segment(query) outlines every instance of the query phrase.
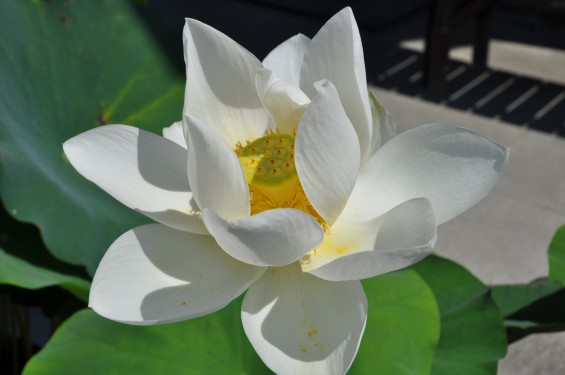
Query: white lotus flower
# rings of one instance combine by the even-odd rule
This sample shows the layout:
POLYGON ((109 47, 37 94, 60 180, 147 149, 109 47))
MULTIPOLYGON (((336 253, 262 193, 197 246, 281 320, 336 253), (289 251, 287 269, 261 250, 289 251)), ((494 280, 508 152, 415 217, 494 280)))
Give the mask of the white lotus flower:
POLYGON ((358 348, 367 317, 367 301, 359 280, 408 266, 429 253, 436 237, 436 226, 454 217, 484 197, 496 182, 508 155, 505 148, 469 130, 443 125, 426 125, 393 137, 390 118, 375 100, 372 112, 367 91, 361 41, 351 10, 346 8, 331 19, 311 41, 300 34, 279 45, 262 63, 228 37, 196 20, 187 20, 184 33, 187 80, 183 121, 165 129, 162 137, 125 125, 100 126, 64 143, 65 152, 75 169, 123 203, 160 223, 135 228, 114 241, 101 262, 91 287, 90 306, 106 318, 133 324, 165 323, 196 317, 218 310, 248 289, 241 308, 244 330, 261 359, 277 374, 342 374, 350 367, 358 348))

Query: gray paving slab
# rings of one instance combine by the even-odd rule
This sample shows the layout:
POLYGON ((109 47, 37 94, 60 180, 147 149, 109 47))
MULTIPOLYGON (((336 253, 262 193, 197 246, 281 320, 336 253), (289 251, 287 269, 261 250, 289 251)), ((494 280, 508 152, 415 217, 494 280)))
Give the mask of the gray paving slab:
POLYGON ((498 375, 561 375, 565 374, 565 358, 563 354, 565 353, 565 333, 554 333, 552 334, 539 334, 530 336, 511 345, 505 358, 499 362, 498 375))
POLYGON ((500 191, 549 211, 565 215, 565 140, 533 131, 528 131, 511 146, 511 157, 503 177, 495 190, 500 191))

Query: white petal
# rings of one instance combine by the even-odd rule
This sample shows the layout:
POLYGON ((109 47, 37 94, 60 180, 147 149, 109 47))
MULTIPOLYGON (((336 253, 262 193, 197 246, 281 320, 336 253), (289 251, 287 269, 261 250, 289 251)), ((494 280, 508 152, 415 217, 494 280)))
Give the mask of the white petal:
POLYGON ((250 208, 248 186, 239 161, 234 151, 228 146, 223 138, 215 130, 193 117, 184 115, 183 117, 188 147, 188 177, 191 182, 195 199, 199 207, 212 209, 226 219, 234 219, 249 216, 250 208))
POLYGON ((303 270, 330 281, 356 280, 372 277, 406 267, 419 261, 431 252, 436 239, 435 215, 428 200, 424 198, 410 200, 400 205, 380 217, 364 222, 354 222, 341 217, 331 228, 331 233, 327 235, 324 242, 309 259, 309 263, 302 263, 303 270))
POLYGON ((172 124, 171 126, 163 128, 163 137, 168 139, 176 143, 186 149, 187 148, 186 141, 185 137, 183 132, 182 121, 179 121, 172 124))
POLYGON ((311 98, 316 94, 314 83, 325 78, 332 82, 338 90, 343 107, 355 129, 360 143, 362 164, 367 158, 370 145, 372 125, 371 113, 368 98, 364 60, 362 46, 358 28, 350 7, 344 9, 331 18, 320 30, 312 40, 304 57, 301 74, 300 88, 311 98))
POLYGON ((251 286, 244 299, 242 307, 242 319, 244 329, 252 345, 265 364, 273 371, 278 374, 308 375, 312 374, 337 375, 344 374, 349 368, 356 354, 365 327, 367 312, 367 300, 361 285, 358 281, 329 282, 301 272, 294 264, 287 267, 268 270, 261 279, 251 286))
POLYGON ((391 115, 378 99, 372 91, 369 91, 369 97, 371 108, 373 127, 371 137, 371 145, 369 153, 369 157, 375 153, 380 147, 386 143, 396 135, 396 126, 391 115))
POLYGON ((263 66, 273 71, 284 80, 290 84, 297 86, 299 85, 300 77, 300 72, 305 53, 310 42, 309 38, 301 34, 297 34, 282 43, 269 53, 263 61, 263 66))
POLYGON ((211 27, 195 20, 187 19, 183 33, 185 61, 186 65, 187 81, 183 114, 194 116, 215 129, 222 134, 229 146, 234 148, 238 141, 243 143, 247 140, 253 140, 262 136, 266 130, 269 118, 263 107, 255 87, 255 72, 262 67, 261 63, 249 52, 225 35, 211 27))
POLYGON ((139 227, 125 233, 112 244, 102 260, 96 272, 92 285, 89 304, 97 313, 110 319, 132 324, 148 324, 167 323, 192 318, 210 313, 223 307, 243 292, 264 273, 264 268, 247 265, 232 258, 221 250, 210 236, 197 235, 173 230, 158 224, 153 224, 139 227))
POLYGON ((263 104, 268 111, 275 125, 282 133, 293 134, 306 107, 311 102, 308 98, 297 86, 293 86, 283 81, 274 73, 266 68, 257 73, 256 80, 257 90, 262 99, 263 104))
POLYGON ((324 235, 323 230, 313 217, 301 211, 291 208, 286 209, 273 209, 245 218, 231 221, 225 220, 209 209, 203 209, 203 219, 206 226, 221 247, 229 254, 237 259, 250 264, 261 266, 267 265, 280 266, 288 264, 297 260, 320 244, 324 235))
POLYGON ((169 140, 149 132, 125 125, 106 125, 85 132, 66 141, 63 146, 66 155, 73 166, 80 174, 97 185, 125 205, 173 228, 198 233, 206 233, 200 217, 200 211, 193 199, 187 176, 187 151, 169 140))
POLYGON ((429 199, 435 212, 437 225, 444 223, 472 206, 484 197, 494 186, 506 163, 508 152, 505 147, 470 130, 447 125, 432 124, 419 127, 400 134, 384 145, 366 164, 361 172, 346 209, 348 215, 364 218, 376 217, 403 202, 413 198, 422 197, 429 199))
POLYGON ((326 81, 320 88, 318 93, 304 113, 298 129, 295 148, 295 164, 300 181, 309 200, 317 212, 331 225, 337 218, 343 209, 354 186, 359 171, 360 159, 360 153, 359 144, 354 130, 341 105, 338 93, 333 85, 326 81))

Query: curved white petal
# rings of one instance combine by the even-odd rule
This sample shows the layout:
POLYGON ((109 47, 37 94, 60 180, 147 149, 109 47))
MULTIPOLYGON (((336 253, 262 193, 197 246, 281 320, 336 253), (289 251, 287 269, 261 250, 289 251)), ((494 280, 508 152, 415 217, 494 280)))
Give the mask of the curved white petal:
POLYGON ((194 198, 200 207, 212 209, 225 218, 232 219, 249 216, 250 209, 249 196, 249 189, 239 161, 234 151, 228 146, 223 138, 212 128, 193 117, 184 115, 183 117, 188 147, 188 177, 193 189, 194 198))
POLYGON ((302 269, 321 278, 332 281, 357 280, 372 277, 406 267, 419 261, 431 252, 436 239, 436 231, 435 216, 429 201, 424 198, 417 198, 406 202, 377 218, 364 222, 350 221, 342 217, 332 226, 330 234, 326 236, 324 243, 309 258, 307 262, 302 262, 302 269))
POLYGON ((396 135, 396 126, 391 115, 378 99, 372 91, 369 91, 369 99, 371 107, 372 121, 373 126, 372 130, 370 151, 368 157, 372 156, 380 147, 386 143, 396 135))
POLYGON ((222 134, 229 146, 233 148, 239 142, 245 143, 246 140, 253 140, 262 136, 267 128, 269 118, 263 107, 255 87, 255 72, 262 67, 261 63, 249 52, 227 36, 207 25, 195 20, 187 19, 183 32, 184 50, 184 55, 186 66, 187 82, 185 93, 183 114, 194 116, 215 129, 222 134))
POLYGON ((287 208, 268 210, 246 218, 229 221, 224 219, 209 209, 203 209, 203 219, 207 228, 218 243, 227 253, 240 261, 259 266, 279 266, 286 265, 297 260, 322 242, 324 234, 322 229, 313 217, 301 211, 294 209, 287 208))
POLYGON ((305 53, 310 42, 309 38, 301 34, 297 34, 283 42, 270 52, 262 62, 263 66, 273 71, 284 80, 290 84, 297 86, 299 85, 300 77, 300 72, 305 53))
POLYGON ((365 165, 359 176, 346 210, 348 215, 363 218, 369 218, 378 216, 403 202, 413 198, 422 197, 429 199, 436 215, 436 220, 439 225, 458 215, 478 202, 491 190, 501 173, 507 160, 508 150, 503 146, 470 130, 442 124, 431 124, 422 126, 397 135, 377 151, 365 165))
POLYGON ((257 90, 265 107, 268 111, 275 125, 282 133, 293 134, 306 107, 311 102, 308 98, 297 86, 293 86, 283 81, 274 73, 266 68, 257 73, 256 80, 257 90))
POLYGON ((360 161, 360 150, 356 133, 343 109, 336 89, 331 83, 326 81, 322 85, 303 115, 297 133, 295 145, 295 164, 300 181, 309 200, 315 209, 329 225, 333 224, 345 206, 348 198, 354 186, 359 171, 360 161))
POLYGON ((125 125, 106 125, 85 132, 68 140, 63 144, 64 152, 75 169, 83 176, 97 185, 123 204, 173 228, 198 233, 206 233, 200 217, 200 210, 193 199, 187 176, 187 151, 169 140, 149 132, 125 125))
POLYGON ((110 319, 132 324, 150 324, 167 323, 196 317, 213 312, 223 307, 243 292, 264 273, 264 268, 247 265, 236 260, 223 252, 210 236, 197 235, 178 231, 156 224, 136 228, 125 233, 113 243, 103 258, 95 274, 90 293, 89 305, 99 314, 110 319))
POLYGON ((184 134, 182 125, 182 121, 179 121, 172 124, 171 126, 163 128, 163 137, 168 139, 176 143, 186 149, 187 149, 186 140, 184 134))
POLYGON ((349 368, 356 354, 365 327, 367 312, 367 301, 361 284, 357 281, 329 282, 301 272, 298 266, 294 265, 270 270, 247 291, 242 306, 242 319, 244 330, 255 350, 267 366, 277 374, 310 375, 310 374, 339 375, 344 374, 349 368))
POLYGON ((325 78, 332 82, 338 90, 343 107, 355 129, 358 137, 361 150, 361 160, 363 164, 367 157, 370 146, 372 123, 369 101, 368 102, 365 68, 362 46, 358 28, 351 9, 347 7, 335 15, 323 26, 312 40, 304 57, 301 73, 300 88, 311 98, 316 94, 314 83, 325 78))

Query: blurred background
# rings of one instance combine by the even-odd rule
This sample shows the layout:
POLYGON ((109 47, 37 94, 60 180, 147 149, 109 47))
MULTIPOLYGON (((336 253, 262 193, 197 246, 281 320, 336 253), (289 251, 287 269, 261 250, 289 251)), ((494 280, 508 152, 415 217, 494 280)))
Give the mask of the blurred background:
MULTIPOLYGON (((165 52, 173 75, 183 76, 182 31, 185 17, 195 18, 225 33, 261 59, 278 44, 299 32, 311 38, 334 13, 351 5, 361 31, 368 83, 392 115, 400 132, 425 123, 442 122, 473 129, 511 148, 506 172, 491 194, 476 206, 456 219, 440 227, 436 252, 462 264, 487 284, 525 283, 548 275, 546 251, 553 234, 565 221, 565 0, 559 0, 432 0, 317 1, 247 0, 218 1, 139 0, 128 3, 159 49, 165 52)), ((31 330, 33 338, 22 346, 19 358, 8 358, 12 353, 2 352, 3 362, 23 362, 45 342, 59 323, 52 315, 64 319, 85 304, 76 298, 63 305, 50 305, 49 301, 60 300, 65 291, 53 287, 41 292, 15 293, 11 287, 1 286, 0 297, 3 337, 26 336, 31 330), (43 309, 25 309, 39 300, 43 309), (16 327, 6 335, 7 327, 16 327), (26 311, 14 313, 13 308, 26 311), (16 295, 16 305, 10 298, 16 295)), ((565 374, 565 333, 532 335, 511 345, 508 354, 499 365, 499 374, 565 374)), ((12 217, 34 221, 14 208, 11 201, 1 212, 1 246, 14 253, 24 254, 31 249, 43 248, 42 233, 36 226, 17 223, 12 217), (14 241, 19 233, 26 238, 25 243, 14 241)), ((86 278, 92 270, 61 262, 45 252, 41 261, 52 269, 86 278)), ((100 107, 96 117, 101 125, 112 120, 109 109, 100 107)), ((61 24, 78 21, 88 26, 88 15, 82 20, 70 20, 60 15, 61 24)), ((108 60, 117 51, 104 49, 99 58, 108 60)), ((0 84, 6 84, 12 72, 1 71, 0 84)), ((107 237, 114 238, 123 230, 116 228, 107 237)), ((0 38, 8 38, 8 31, 4 28, 0 38)), ((9 347, 11 343, 2 339, 0 344, 9 347)), ((5 56, 11 56, 8 47, 4 47, 5 56)), ((173 122, 181 114, 171 113, 173 122)), ((120 115, 119 106, 113 117, 120 115)), ((35 255, 23 258, 32 261, 35 255)))

